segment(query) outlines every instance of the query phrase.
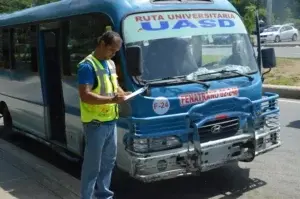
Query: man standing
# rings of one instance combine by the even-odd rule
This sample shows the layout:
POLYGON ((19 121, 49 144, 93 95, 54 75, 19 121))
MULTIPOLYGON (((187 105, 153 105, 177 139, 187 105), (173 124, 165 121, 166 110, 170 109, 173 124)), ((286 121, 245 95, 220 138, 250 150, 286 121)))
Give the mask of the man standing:
POLYGON ((94 52, 81 61, 78 66, 78 75, 81 117, 83 124, 86 142, 81 177, 81 199, 92 199, 94 191, 95 183, 97 186, 97 190, 95 190, 95 196, 99 199, 111 199, 114 194, 110 189, 112 171, 115 164, 117 149, 117 142, 116 121, 119 117, 118 112, 118 104, 124 101, 126 93, 119 87, 117 77, 115 65, 111 58, 114 57, 116 52, 119 51, 122 45, 122 39, 118 33, 111 31, 107 31, 97 39, 97 46, 94 52))

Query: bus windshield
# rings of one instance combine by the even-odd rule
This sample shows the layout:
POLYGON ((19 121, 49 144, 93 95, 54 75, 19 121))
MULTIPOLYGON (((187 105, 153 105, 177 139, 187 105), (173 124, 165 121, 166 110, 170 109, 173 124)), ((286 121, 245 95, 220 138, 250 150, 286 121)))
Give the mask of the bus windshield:
POLYGON ((143 60, 143 74, 141 78, 148 81, 159 80, 170 77, 183 76, 191 76, 196 80, 203 80, 233 76, 237 74, 231 73, 213 73, 219 70, 234 70, 244 74, 256 72, 258 68, 256 63, 254 51, 249 39, 246 29, 239 16, 235 13, 222 11, 171 11, 169 12, 163 12, 136 14, 128 16, 124 21, 123 26, 123 30, 124 40, 126 47, 137 45, 141 47, 143 60))

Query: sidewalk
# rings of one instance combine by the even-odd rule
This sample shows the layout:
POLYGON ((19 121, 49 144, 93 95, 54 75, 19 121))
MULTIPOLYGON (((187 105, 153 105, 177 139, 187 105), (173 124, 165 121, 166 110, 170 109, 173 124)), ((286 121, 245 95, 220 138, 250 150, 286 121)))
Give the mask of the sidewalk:
POLYGON ((22 199, 79 199, 79 180, 69 175, 46 162, 23 150, 1 139, 0 140, 0 199, 11 199, 15 198, 22 199))

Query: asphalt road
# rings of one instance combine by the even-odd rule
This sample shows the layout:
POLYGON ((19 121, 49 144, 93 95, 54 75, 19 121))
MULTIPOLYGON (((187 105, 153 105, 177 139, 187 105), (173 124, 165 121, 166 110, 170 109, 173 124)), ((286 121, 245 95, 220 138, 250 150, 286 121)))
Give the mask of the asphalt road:
MULTIPOLYGON (((118 199, 141 199, 139 198, 152 199, 221 199, 237 198, 248 199, 278 199, 289 198, 287 199, 299 198, 300 192, 300 146, 299 142, 300 138, 300 101, 280 99, 281 115, 281 125, 282 133, 281 137, 283 145, 279 148, 273 151, 258 157, 251 163, 240 163, 237 165, 232 165, 205 173, 201 176, 176 179, 145 185, 133 180, 120 187, 113 187, 116 193, 118 199)), ((69 162, 59 157, 40 144, 27 138, 21 137, 15 137, 11 142, 24 149, 45 160, 76 177, 79 177, 80 166, 69 162)))
POLYGON ((277 57, 281 57, 296 58, 300 58, 300 45, 296 47, 275 47, 275 52, 277 57))
POLYGON ((285 41, 277 43, 273 42, 267 42, 261 44, 263 45, 267 45, 265 44, 272 45, 300 45, 300 39, 296 40, 298 41, 285 41))
MULTIPOLYGON (((274 47, 275 51, 277 57, 296 58, 300 58, 300 45, 297 47, 274 47)), ((203 54, 208 55, 230 55, 232 51, 232 49, 228 47, 223 47, 221 48, 204 48, 203 50, 203 54)), ((257 48, 255 48, 255 52, 257 52, 257 48)))

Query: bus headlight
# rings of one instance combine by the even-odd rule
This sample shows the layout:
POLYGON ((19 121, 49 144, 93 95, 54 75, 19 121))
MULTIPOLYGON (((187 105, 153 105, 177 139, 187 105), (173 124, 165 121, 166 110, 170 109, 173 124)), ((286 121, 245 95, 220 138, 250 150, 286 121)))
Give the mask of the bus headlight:
POLYGON ((149 152, 161 151, 162 150, 177 148, 181 147, 182 145, 180 141, 177 137, 173 136, 168 136, 170 137, 156 138, 133 138, 132 141, 132 149, 133 151, 142 153, 149 152))

